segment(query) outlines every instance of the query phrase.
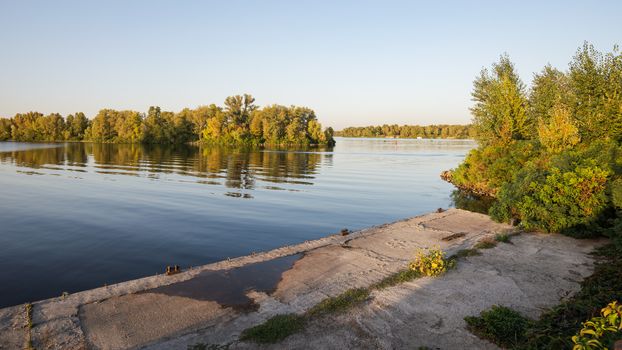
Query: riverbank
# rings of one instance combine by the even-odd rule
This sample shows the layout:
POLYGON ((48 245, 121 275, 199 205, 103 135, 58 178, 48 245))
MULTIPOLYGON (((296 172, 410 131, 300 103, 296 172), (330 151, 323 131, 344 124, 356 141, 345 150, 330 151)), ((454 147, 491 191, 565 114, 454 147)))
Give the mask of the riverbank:
MULTIPOLYGON (((455 254, 513 228, 492 221, 485 215, 454 209, 439 213, 433 213, 344 235, 336 235, 296 245, 198 267, 171 276, 159 275, 33 303, 29 312, 21 305, 0 310, 0 346, 7 349, 22 348, 28 338, 36 349, 183 349, 197 344, 226 346, 232 348, 256 348, 257 344, 239 341, 240 334, 246 329, 261 324, 275 315, 305 312, 328 297, 334 297, 354 288, 366 288, 403 269, 413 257, 415 249, 438 246, 449 254, 455 254)), ((578 290, 580 281, 592 272, 594 258, 588 254, 602 241, 577 240, 559 235, 522 234, 512 238, 512 244, 499 243, 496 248, 483 250, 481 255, 461 259, 455 268, 438 279, 422 278, 371 293, 364 303, 342 313, 324 316, 309 323, 304 330, 273 346, 280 348, 408 348, 422 346, 437 348, 495 348, 492 344, 475 337, 465 329, 464 316, 473 316, 495 304, 503 304, 535 319, 542 311, 578 290)))

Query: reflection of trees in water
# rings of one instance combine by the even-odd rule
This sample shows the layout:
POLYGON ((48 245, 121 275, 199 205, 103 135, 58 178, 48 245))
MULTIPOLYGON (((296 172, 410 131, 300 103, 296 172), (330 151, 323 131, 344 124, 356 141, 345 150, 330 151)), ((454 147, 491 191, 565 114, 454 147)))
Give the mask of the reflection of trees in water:
POLYGON ((75 143, 73 144, 68 144, 63 147, 65 154, 65 161, 67 165, 74 166, 85 167, 88 162, 88 157, 86 149, 87 144, 81 143, 75 143))
POLYGON ((0 153, 0 160, 4 163, 12 163, 19 166, 34 168, 39 168, 52 165, 71 165, 84 166, 87 162, 88 158, 85 149, 84 144, 77 143, 75 144, 67 144, 57 147, 43 148, 39 148, 27 150, 20 150, 0 153))
MULTIPOLYGON (((38 168, 49 166, 65 166, 66 171, 76 167, 87 167, 90 155, 94 161, 93 166, 96 172, 109 174, 128 175, 137 175, 141 172, 147 172, 149 177, 161 173, 176 174, 201 178, 224 179, 224 186, 229 188, 248 189, 255 188, 257 179, 274 183, 313 184, 312 180, 323 160, 327 165, 332 165, 332 153, 302 152, 283 150, 266 150, 218 147, 200 147, 188 145, 171 146, 127 144, 71 143, 52 148, 40 148, 0 153, 0 161, 25 167, 38 168)), ((214 181, 201 180, 197 182, 214 184, 214 181)))
POLYGON ((250 189, 254 188, 256 179, 277 183, 313 184, 303 179, 313 179, 322 159, 322 154, 301 152, 267 151, 240 149, 230 149, 219 147, 207 147, 201 149, 201 155, 198 159, 198 171, 211 177, 222 177, 223 173, 226 179, 225 186, 233 188, 250 189))
POLYGON ((490 207, 491 207, 495 200, 494 198, 486 197, 481 197, 473 195, 461 190, 454 190, 451 194, 451 198, 453 203, 456 208, 480 213, 487 214, 490 207))

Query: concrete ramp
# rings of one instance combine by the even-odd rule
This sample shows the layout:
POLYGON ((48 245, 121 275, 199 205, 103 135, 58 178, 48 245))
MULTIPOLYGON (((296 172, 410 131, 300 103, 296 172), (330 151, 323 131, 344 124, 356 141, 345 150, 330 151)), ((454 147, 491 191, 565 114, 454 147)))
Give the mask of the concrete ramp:
MULTIPOLYGON (((451 209, 359 231, 345 236, 335 235, 267 252, 202 266, 171 276, 159 275, 33 303, 33 329, 26 330, 24 305, 0 310, 0 347, 10 349, 30 336, 36 349, 185 349, 192 344, 228 344, 229 348, 256 348, 254 344, 238 342, 238 337, 244 329, 257 325, 277 314, 304 312, 325 298, 337 295, 351 288, 368 286, 406 267, 417 249, 437 246, 451 254, 512 228, 494 222, 484 215, 456 209, 451 209)), ((491 345, 470 335, 464 328, 463 316, 476 314, 495 303, 506 303, 535 318, 543 308, 556 304, 560 297, 577 290, 579 281, 591 273, 592 259, 588 254, 599 241, 578 241, 558 235, 520 234, 513 244, 500 244, 482 255, 461 260, 457 268, 436 279, 425 278, 373 293, 371 302, 341 315, 329 315, 311 324, 303 333, 289 337, 273 348, 415 348, 422 345, 434 347, 442 336, 444 345, 453 348, 485 348, 491 345)))

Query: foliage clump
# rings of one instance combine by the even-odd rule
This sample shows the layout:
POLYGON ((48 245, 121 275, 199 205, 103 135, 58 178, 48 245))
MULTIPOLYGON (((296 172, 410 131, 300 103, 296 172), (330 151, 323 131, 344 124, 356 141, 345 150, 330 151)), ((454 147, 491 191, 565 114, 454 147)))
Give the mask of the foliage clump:
POLYGON ((415 270, 408 268, 410 269, 405 269, 400 271, 385 278, 379 282, 375 284, 370 287, 372 289, 376 289, 380 290, 400 284, 406 282, 411 281, 418 278, 422 276, 422 275, 419 271, 415 270))
POLYGON ((559 232, 582 236, 587 232, 615 235, 612 230, 620 221, 622 209, 622 107, 622 55, 617 47, 607 53, 598 52, 592 45, 585 43, 571 60, 567 72, 548 66, 534 76, 530 89, 525 87, 508 56, 504 55, 488 70, 484 69, 475 80, 472 94, 474 103, 471 109, 479 147, 469 153, 464 162, 445 177, 459 188, 474 194, 495 197, 496 201, 489 210, 489 214, 498 221, 517 222, 525 229, 549 232, 559 232))
POLYGON ((334 297, 327 298, 323 300, 308 311, 307 314, 313 316, 329 313, 340 312, 347 310, 353 306, 361 303, 368 299, 370 295, 370 290, 366 288, 353 288, 355 289, 350 289, 339 295, 334 297))
POLYGON ((526 318, 516 311, 504 306, 500 306, 494 305, 491 309, 481 312, 479 317, 465 317, 468 329, 473 333, 480 337, 488 340, 498 345, 503 348, 511 348, 524 343, 527 328, 530 324, 530 320, 526 318))
POLYGON ((439 248, 434 248, 427 251, 420 249, 416 253, 415 260, 408 265, 410 269, 418 272, 425 276, 438 276, 446 272, 450 268, 454 266, 455 262, 454 260, 447 259, 444 252, 439 248))
POLYGON ((477 256, 482 255, 482 254, 479 250, 475 248, 470 248, 472 249, 462 249, 457 252, 454 256, 456 258, 462 258, 466 257, 477 256))
POLYGON ((600 316, 594 317, 583 323, 582 328, 572 339, 574 345, 573 350, 593 350, 608 349, 612 347, 614 341, 622 339, 622 305, 618 305, 617 301, 613 301, 600 311, 600 316))
POLYGON ((495 235, 495 241, 505 243, 511 243, 510 236, 509 234, 505 233, 502 233, 495 235))
POLYGON ((246 341, 252 341, 258 343, 275 343, 284 339, 288 336, 297 332, 304 328, 305 322, 306 322, 304 316, 293 314, 285 314, 281 315, 277 315, 269 319, 265 322, 257 326, 244 330, 239 339, 246 341))
POLYGON ((490 249, 496 247, 497 243, 497 240, 493 240, 492 238, 485 238, 476 243, 474 247, 476 249, 490 249))

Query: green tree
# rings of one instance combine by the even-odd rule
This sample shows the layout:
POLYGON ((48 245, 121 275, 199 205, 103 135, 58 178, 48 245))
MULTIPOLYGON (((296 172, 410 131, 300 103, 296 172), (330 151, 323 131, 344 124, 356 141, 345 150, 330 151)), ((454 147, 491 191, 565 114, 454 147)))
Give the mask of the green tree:
POLYGON ((37 141, 41 138, 38 134, 37 125, 37 120, 43 116, 41 113, 35 112, 30 112, 22 114, 16 114, 13 118, 11 134, 11 138, 16 141, 37 141))
POLYGON ((0 141, 4 141, 12 139, 11 138, 11 129, 12 123, 10 119, 4 118, 0 118, 0 141))
POLYGON ((64 139, 65 122, 62 116, 58 113, 54 113, 47 116, 37 118, 35 128, 37 133, 36 141, 60 141, 64 139))
POLYGON ((137 143, 143 141, 145 130, 140 112, 130 111, 117 112, 114 124, 114 134, 115 132, 114 142, 121 143, 137 143))
POLYGON ((548 123, 551 118, 554 107, 562 105, 570 107, 572 102, 572 92, 569 79, 566 74, 547 64, 542 71, 534 76, 532 86, 529 97, 529 112, 531 120, 541 123, 548 123))
POLYGON ((85 139, 85 132, 89 125, 89 121, 86 117, 83 112, 79 112, 74 115, 68 115, 66 119, 66 133, 65 140, 81 140, 85 139))
POLYGON ((620 141, 622 130, 622 84, 622 58, 616 46, 612 52, 605 55, 594 49, 592 45, 585 43, 577 52, 570 64, 570 83, 574 97, 573 111, 583 139, 587 141, 602 138, 613 138, 620 141))
POLYGON ((551 108, 547 115, 550 114, 550 117, 540 119, 539 125, 537 130, 540 143, 552 154, 571 148, 580 142, 580 138, 578 128, 574 125, 570 110, 565 106, 560 104, 551 108))
POLYGON ((533 123, 527 112, 527 99, 524 85, 514 70, 514 66, 507 55, 503 55, 498 63, 493 64, 492 73, 485 69, 481 71, 480 75, 474 82, 474 89, 472 96, 475 103, 471 110, 473 117, 473 123, 477 129, 478 138, 483 144, 496 143, 507 144, 514 140, 522 140, 529 139, 533 133, 533 123))

